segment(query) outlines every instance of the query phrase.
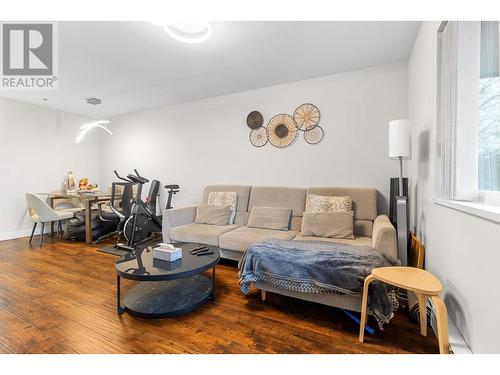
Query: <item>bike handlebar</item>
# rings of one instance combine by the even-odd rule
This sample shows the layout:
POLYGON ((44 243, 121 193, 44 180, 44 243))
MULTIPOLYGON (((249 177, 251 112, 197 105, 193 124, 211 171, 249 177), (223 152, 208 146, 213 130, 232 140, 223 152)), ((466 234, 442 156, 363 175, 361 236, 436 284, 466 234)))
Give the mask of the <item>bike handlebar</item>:
POLYGON ((140 175, 138 171, 136 170, 138 169, 134 169, 135 174, 138 178, 139 179, 145 181, 142 183, 148 183, 149 181, 148 179, 140 175))
POLYGON ((127 182, 132 182, 131 180, 124 177, 120 176, 116 170, 114 170, 114 174, 120 179, 127 182))
POLYGON ((135 174, 128 174, 127 177, 130 181, 135 183, 142 184, 148 183, 150 181, 146 178, 141 176, 140 175, 137 170, 138 169, 134 169, 135 174))
POLYGON ((120 176, 116 170, 114 170, 114 174, 121 180, 128 182, 131 182, 140 184, 144 184, 149 182, 148 178, 143 177, 138 173, 137 169, 134 169, 135 175, 133 174, 129 174, 125 177, 120 176))

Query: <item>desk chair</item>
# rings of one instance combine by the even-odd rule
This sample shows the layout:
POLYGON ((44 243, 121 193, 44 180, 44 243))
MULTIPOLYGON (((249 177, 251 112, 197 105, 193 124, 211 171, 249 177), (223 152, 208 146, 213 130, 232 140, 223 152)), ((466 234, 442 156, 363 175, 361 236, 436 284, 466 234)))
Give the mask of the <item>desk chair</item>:
POLYGON ((81 201, 81 200, 76 197, 72 198, 64 199, 60 199, 54 200, 54 206, 53 208, 58 211, 64 211, 76 213, 84 210, 85 209, 84 205, 81 201))
POLYGON ((75 216, 73 212, 59 210, 55 210, 49 206, 46 202, 36 195, 32 193, 26 193, 25 196, 26 199, 28 212, 31 220, 34 224, 29 242, 31 244, 36 227, 38 223, 41 223, 40 243, 40 247, 42 246, 45 226, 45 223, 58 222, 60 232, 62 232, 61 220, 69 219, 75 216))

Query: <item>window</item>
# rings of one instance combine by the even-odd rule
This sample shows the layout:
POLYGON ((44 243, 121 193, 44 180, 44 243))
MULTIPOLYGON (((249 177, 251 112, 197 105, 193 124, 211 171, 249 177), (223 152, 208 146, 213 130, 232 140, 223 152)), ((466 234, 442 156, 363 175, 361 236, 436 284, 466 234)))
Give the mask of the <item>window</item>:
POLYGON ((500 88, 499 65, 499 35, 498 22, 489 22, 481 22, 481 39, 480 72, 479 111, 478 140, 478 169, 479 191, 500 191, 500 88))
POLYGON ((436 188, 438 197, 447 199, 477 202, 484 201, 488 204, 500 198, 500 88, 499 65, 499 23, 495 21, 455 21, 441 24, 438 36, 438 96, 436 188))

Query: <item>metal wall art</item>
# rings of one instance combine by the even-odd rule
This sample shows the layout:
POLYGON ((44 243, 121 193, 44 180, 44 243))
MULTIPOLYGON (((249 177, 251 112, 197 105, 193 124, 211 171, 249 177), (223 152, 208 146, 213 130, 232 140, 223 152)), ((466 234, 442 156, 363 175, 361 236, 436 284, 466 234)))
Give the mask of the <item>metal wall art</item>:
POLYGON ((269 138, 269 142, 274 146, 278 148, 284 148, 289 146, 294 143, 297 138, 298 134, 298 129, 293 118, 287 114, 280 114, 273 117, 268 123, 267 128, 269 138))
POLYGON ((298 128, 303 131, 307 131, 312 129, 317 126, 320 120, 320 114, 319 110, 315 105, 308 103, 299 106, 294 112, 293 117, 296 123, 298 128))
POLYGON ((263 117, 261 113, 257 111, 252 111, 247 117, 247 125, 251 130, 257 129, 263 125, 263 117))
POLYGON ((324 134, 323 129, 319 126, 315 126, 315 127, 309 130, 304 132, 304 138, 306 142, 312 145, 315 145, 319 143, 323 140, 324 134))
POLYGON ((250 133, 250 141, 254 147, 261 147, 267 144, 268 140, 269 140, 268 136, 268 132, 266 128, 261 126, 255 129, 252 129, 250 133))
POLYGON ((251 144, 256 147, 262 147, 268 143, 277 148, 286 148, 293 144, 296 140, 300 131, 304 132, 304 138, 307 143, 313 145, 319 144, 324 139, 324 130, 318 125, 321 117, 319 109, 314 105, 310 103, 304 103, 295 109, 293 116, 286 114, 279 114, 274 116, 268 123, 266 127, 263 126, 263 117, 261 113, 257 111, 253 111, 247 115, 247 126, 252 129, 249 136, 251 144))

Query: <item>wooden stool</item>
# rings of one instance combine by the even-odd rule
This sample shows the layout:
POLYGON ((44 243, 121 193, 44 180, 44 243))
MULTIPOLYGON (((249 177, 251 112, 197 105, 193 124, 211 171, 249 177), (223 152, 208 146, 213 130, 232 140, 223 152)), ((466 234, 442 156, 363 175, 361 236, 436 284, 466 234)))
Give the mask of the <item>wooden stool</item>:
POLYGON ((430 297, 436 309, 439 349, 441 354, 449 354, 448 321, 446 306, 439 295, 442 289, 441 284, 438 279, 429 272, 421 269, 410 267, 382 267, 373 269, 370 275, 365 278, 363 290, 361 318, 359 337, 359 341, 363 343, 364 337, 364 329, 367 317, 367 303, 369 286, 371 282, 377 280, 408 290, 413 291, 418 296, 420 317, 420 330, 422 336, 427 336, 427 320, 426 297, 430 297))

